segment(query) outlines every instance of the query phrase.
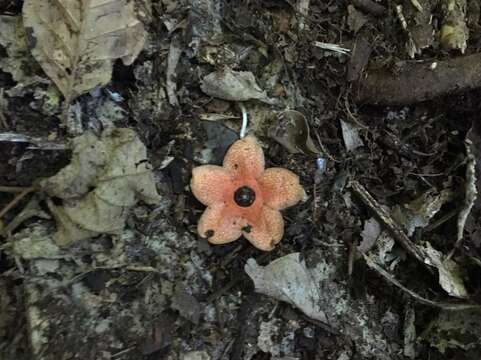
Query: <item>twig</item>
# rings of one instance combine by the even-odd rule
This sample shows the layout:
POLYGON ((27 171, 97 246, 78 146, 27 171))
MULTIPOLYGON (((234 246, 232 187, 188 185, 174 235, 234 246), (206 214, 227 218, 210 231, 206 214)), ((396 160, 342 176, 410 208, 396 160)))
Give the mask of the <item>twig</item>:
POLYGON ((18 226, 28 219, 33 217, 37 217, 45 219, 51 219, 50 215, 41 209, 39 202, 41 197, 38 192, 32 196, 29 201, 19 214, 16 215, 4 228, 0 230, 0 236, 8 237, 18 226))
POLYGON ((0 192, 13 193, 22 192, 26 189, 28 189, 28 187, 9 186, 1 186, 0 184, 0 192))
POLYGON ((112 354, 112 359, 114 359, 126 354, 130 352, 136 348, 136 346, 131 346, 114 354, 112 354))
POLYGON ((481 306, 477 304, 467 303, 459 303, 439 302, 431 300, 425 298, 413 291, 409 289, 403 285, 388 272, 380 266, 371 258, 367 255, 363 254, 365 260, 368 267, 376 271, 380 275, 394 285, 402 290, 421 303, 427 305, 436 307, 447 310, 458 310, 477 309, 481 309, 481 306))
POLYGON ((16 194, 15 198, 0 211, 0 218, 1 218, 10 210, 14 207, 27 195, 31 192, 37 190, 33 187, 27 187, 21 192, 17 195, 16 194))
POLYGON ((481 52, 476 54, 451 58, 447 60, 436 62, 437 66, 433 68, 433 61, 407 61, 398 66, 395 71, 387 68, 371 70, 360 79, 354 91, 354 101, 358 103, 365 103, 381 105, 407 105, 433 99, 437 97, 476 89, 481 87, 481 52))
POLYGON ((387 212, 372 196, 358 181, 351 181, 350 185, 354 192, 358 195, 362 202, 372 210, 396 241, 410 254, 420 262, 428 269, 431 271, 433 270, 425 263, 423 254, 411 241, 407 235, 405 234, 403 230, 387 212))

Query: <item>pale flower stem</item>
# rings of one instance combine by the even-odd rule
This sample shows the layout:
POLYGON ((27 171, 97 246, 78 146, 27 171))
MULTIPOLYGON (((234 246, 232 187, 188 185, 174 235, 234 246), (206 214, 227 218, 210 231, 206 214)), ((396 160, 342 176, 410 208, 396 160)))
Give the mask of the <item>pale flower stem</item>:
POLYGON ((248 122, 248 115, 246 110, 243 104, 239 104, 240 107, 242 112, 242 125, 240 131, 240 139, 244 138, 246 133, 248 122))

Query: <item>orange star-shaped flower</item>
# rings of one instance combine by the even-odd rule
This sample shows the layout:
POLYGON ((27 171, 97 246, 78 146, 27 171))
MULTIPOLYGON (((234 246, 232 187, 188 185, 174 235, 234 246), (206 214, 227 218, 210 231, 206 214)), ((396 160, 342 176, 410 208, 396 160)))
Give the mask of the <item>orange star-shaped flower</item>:
POLYGON ((223 161, 223 166, 207 165, 197 167, 193 169, 191 184, 192 191, 196 198, 208 207, 199 220, 198 227, 199 234, 213 244, 222 244, 234 241, 242 235, 259 249, 267 251, 272 249, 283 237, 284 229, 284 223, 280 210, 294 205, 302 199, 305 193, 299 182, 298 176, 285 168, 270 168, 265 170, 264 154, 261 147, 255 138, 250 135, 243 139, 236 141, 229 149, 223 161))

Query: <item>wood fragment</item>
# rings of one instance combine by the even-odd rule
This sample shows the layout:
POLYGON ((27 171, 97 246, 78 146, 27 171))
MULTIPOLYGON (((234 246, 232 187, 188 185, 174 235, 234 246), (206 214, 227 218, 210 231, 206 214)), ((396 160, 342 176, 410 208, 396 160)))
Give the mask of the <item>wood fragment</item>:
POLYGON ((358 103, 362 103, 378 105, 407 105, 433 99, 442 96, 475 89, 481 87, 481 53, 459 57, 441 61, 405 61, 395 69, 380 69, 368 71, 364 77, 356 84, 354 91, 354 100, 358 103))
POLYGON ((354 0, 351 2, 355 5, 354 6, 360 9, 377 17, 381 17, 382 16, 386 13, 386 9, 383 5, 379 4, 372 0, 354 0))
POLYGON ((29 187, 24 189, 24 190, 14 197, 14 199, 9 203, 1 210, 0 211, 0 218, 1 218, 9 211, 14 207, 27 195, 35 190, 37 190, 33 187, 29 187))
POLYGON ((347 81, 350 82, 358 81, 362 74, 369 61, 372 49, 372 42, 368 38, 364 32, 357 35, 353 48, 352 53, 347 66, 347 81))
POLYGON ((367 255, 364 255, 364 258, 368 267, 374 270, 385 279, 397 287, 405 292, 419 302, 425 305, 431 306, 439 308, 446 310, 454 310, 459 311, 471 309, 481 309, 481 306, 478 304, 469 303, 451 302, 440 302, 428 299, 425 298, 413 291, 403 285, 388 272, 367 255))
POLYGON ((400 226, 372 196, 358 181, 351 181, 350 185, 353 190, 365 205, 370 208, 385 227, 393 238, 410 254, 430 270, 431 270, 425 262, 423 254, 411 241, 400 226))

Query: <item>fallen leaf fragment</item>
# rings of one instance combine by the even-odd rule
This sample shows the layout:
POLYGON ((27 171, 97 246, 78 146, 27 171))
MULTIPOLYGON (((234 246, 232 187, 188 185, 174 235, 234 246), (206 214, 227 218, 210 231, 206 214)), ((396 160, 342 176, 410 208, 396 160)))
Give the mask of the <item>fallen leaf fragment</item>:
POLYGON ((346 149, 349 152, 351 152, 358 148, 363 146, 364 144, 359 134, 359 129, 350 123, 346 122, 347 121, 340 120, 342 132, 342 134, 346 149))
MULTIPOLYGON (((382 312, 373 311, 372 300, 369 295, 365 298, 353 298, 346 289, 346 284, 339 275, 338 263, 329 261, 323 257, 324 253, 319 251, 308 254, 306 260, 302 259, 299 253, 292 253, 277 259, 265 266, 258 265, 254 259, 250 258, 244 268, 254 283, 256 292, 261 293, 292 305, 302 311, 306 316, 327 324, 333 331, 341 333, 352 341, 361 355, 367 358, 387 360, 393 358, 399 346, 384 334, 381 324, 382 318, 377 318, 382 312)), ((397 320, 393 318, 387 321, 392 328, 398 328, 397 320)))
POLYGON ((481 338, 479 335, 481 332, 481 314, 478 310, 454 311, 442 310, 439 314, 429 325, 426 331, 422 334, 421 338, 429 342, 432 347, 437 348, 443 355, 447 349, 461 349, 466 350, 473 349, 478 349, 481 344, 481 338))
POLYGON ((275 101, 267 96, 266 92, 260 88, 252 72, 236 71, 226 68, 222 70, 210 73, 203 78, 201 84, 201 90, 206 94, 213 97, 231 101, 244 101, 256 99, 271 104, 275 102, 275 101))
POLYGON ((443 14, 442 26, 439 35, 441 45, 445 48, 450 50, 453 49, 459 49, 463 53, 465 52, 469 35, 469 30, 466 22, 467 8, 467 0, 441 0, 441 10, 443 14))
POLYGON ((426 246, 423 250, 426 255, 426 263, 437 268, 439 273, 439 283, 444 290, 451 296, 459 298, 467 298, 468 294, 461 276, 461 267, 453 260, 448 258, 432 247, 427 241, 426 246))
POLYGON ((116 0, 25 0, 23 8, 23 17, 31 49, 33 55, 47 75, 54 81, 68 102, 74 98, 96 87, 107 84, 111 78, 113 61, 120 58, 125 65, 130 65, 142 49, 145 41, 146 35, 143 25, 135 16, 134 1, 116 0))
POLYGON ((26 41, 26 36, 21 17, 19 16, 10 16, 0 15, 0 44, 6 51, 6 56, 0 56, 0 68, 2 71, 10 73, 15 81, 24 85, 44 80, 39 77, 32 75, 35 61, 29 52, 26 41))
POLYGON ((282 145, 291 153, 301 153, 309 155, 316 155, 320 154, 310 135, 310 131, 308 122, 305 116, 301 112, 294 110, 286 110, 279 113, 278 114, 276 123, 269 127, 268 131, 268 135, 282 145))
POLYGON ((92 132, 88 132, 78 137, 73 140, 73 153, 71 163, 55 175, 40 182, 41 188, 51 196, 63 199, 63 204, 58 206, 49 200, 49 207, 57 222, 57 233, 53 236, 58 245, 65 246, 77 241, 105 233, 114 234, 120 232, 124 227, 128 211, 133 206, 140 200, 150 204, 154 204, 161 200, 156 190, 153 176, 147 158, 146 149, 135 133, 129 129, 106 129, 98 139, 92 132))
POLYGON ((300 258, 298 253, 293 253, 275 260, 265 267, 259 266, 254 259, 249 259, 245 266, 245 270, 254 282, 256 291, 288 303, 298 308, 309 317, 326 323, 327 319, 325 313, 320 309, 317 300, 320 296, 318 293, 318 285, 311 273, 308 270, 305 263, 300 258))

